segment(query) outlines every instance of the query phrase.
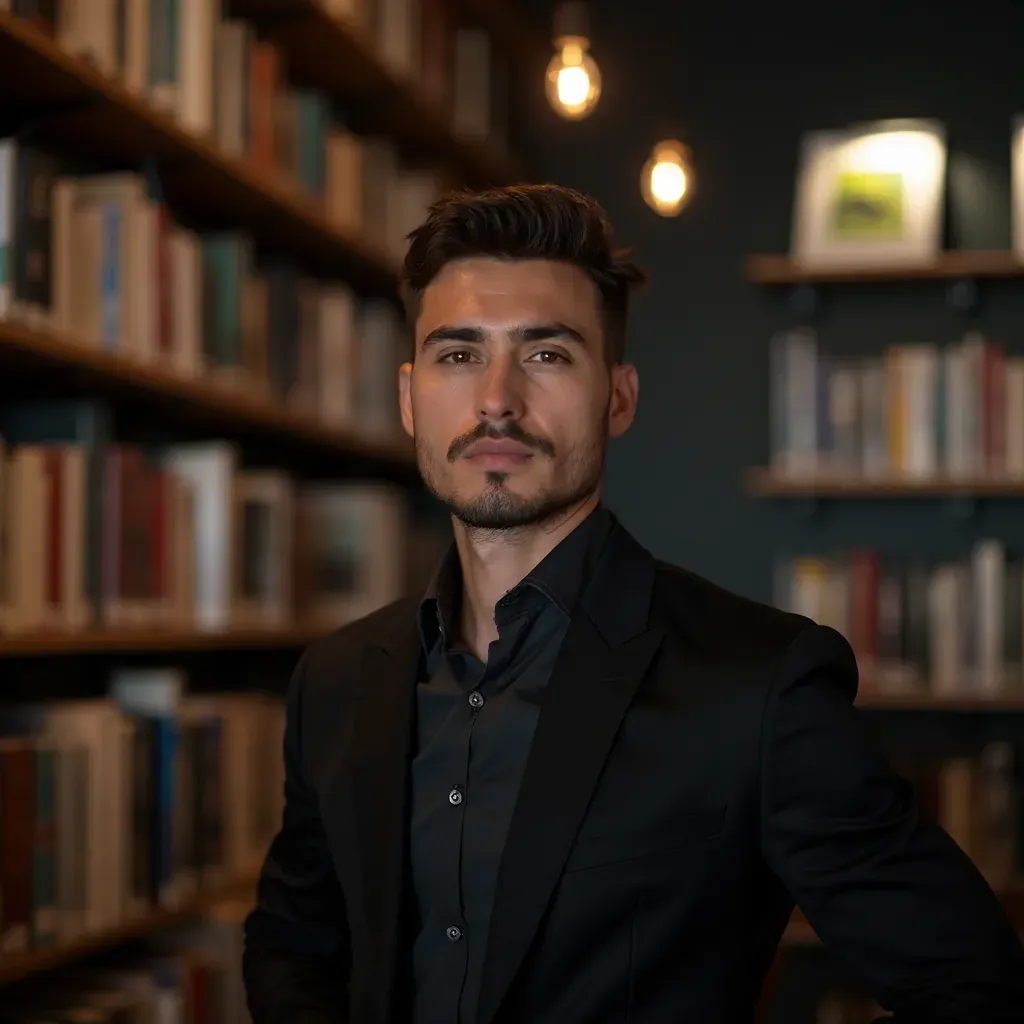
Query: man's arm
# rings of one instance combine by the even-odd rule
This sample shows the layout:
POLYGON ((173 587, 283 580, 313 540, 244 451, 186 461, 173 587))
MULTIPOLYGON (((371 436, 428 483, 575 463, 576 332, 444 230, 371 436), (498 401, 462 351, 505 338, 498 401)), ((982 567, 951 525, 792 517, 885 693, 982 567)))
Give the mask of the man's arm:
POLYGON ((293 675, 287 699, 284 747, 285 799, 282 825, 272 843, 260 876, 257 905, 245 921, 244 977, 249 1008, 254 1024, 342 1024, 347 1018, 347 995, 350 972, 350 948, 345 906, 320 819, 317 798, 304 776, 302 753, 302 691, 306 656, 302 657, 293 675))
POLYGON ((1024 1019, 1024 950, 996 897, 970 860, 940 827, 920 814, 910 784, 893 772, 870 737, 853 703, 857 684, 856 662, 849 646, 837 631, 809 624, 794 641, 782 662, 768 699, 761 740, 763 853, 828 949, 865 983, 875 998, 903 1024, 997 1024, 1024 1019))

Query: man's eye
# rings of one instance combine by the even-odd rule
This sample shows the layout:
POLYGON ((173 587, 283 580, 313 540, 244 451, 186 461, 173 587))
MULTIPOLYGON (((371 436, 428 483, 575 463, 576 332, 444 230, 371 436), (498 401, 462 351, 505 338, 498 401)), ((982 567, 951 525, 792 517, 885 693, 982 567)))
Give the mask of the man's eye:
POLYGON ((447 353, 440 358, 439 362, 446 362, 458 365, 462 365, 471 359, 472 353, 466 350, 458 350, 447 353))
POLYGON ((548 364, 566 361, 566 357, 562 354, 556 351, 550 350, 544 350, 533 354, 530 360, 548 364))

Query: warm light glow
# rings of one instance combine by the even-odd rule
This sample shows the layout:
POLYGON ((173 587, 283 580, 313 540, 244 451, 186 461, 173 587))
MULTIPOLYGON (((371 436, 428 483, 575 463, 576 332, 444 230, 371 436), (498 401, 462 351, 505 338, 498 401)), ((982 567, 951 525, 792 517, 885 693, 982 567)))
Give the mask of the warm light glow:
POLYGON ((686 204, 692 190, 692 172, 688 164, 689 153, 685 146, 673 140, 667 140, 656 144, 643 169, 641 177, 641 189, 644 199, 653 210, 663 216, 676 216, 686 204))
POLYGON ((557 113, 569 120, 581 120, 590 114, 598 102, 601 90, 601 76, 596 63, 587 51, 588 40, 578 37, 569 37, 558 41, 559 47, 548 66, 546 77, 546 91, 550 104, 557 113))
POLYGON ((651 190, 654 197, 662 203, 671 204, 679 202, 685 194, 687 187, 686 175, 682 167, 676 163, 662 161, 655 165, 651 173, 651 190))
POLYGON ((575 66, 561 68, 558 73, 557 90, 560 103, 564 106, 570 108, 577 108, 584 104, 590 91, 590 79, 587 73, 582 67, 575 66))

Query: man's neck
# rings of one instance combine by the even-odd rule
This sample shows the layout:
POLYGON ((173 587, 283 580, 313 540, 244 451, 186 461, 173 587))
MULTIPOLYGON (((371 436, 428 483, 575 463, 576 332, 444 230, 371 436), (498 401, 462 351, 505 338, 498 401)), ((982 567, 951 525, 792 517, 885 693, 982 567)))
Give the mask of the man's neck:
POLYGON ((470 529, 457 520, 453 520, 453 531, 461 565, 463 585, 460 621, 461 639, 482 661, 486 661, 489 644, 498 637, 494 619, 494 609, 497 602, 531 572, 563 539, 583 522, 598 505, 600 496, 595 494, 553 519, 537 525, 509 531, 479 531, 470 529))

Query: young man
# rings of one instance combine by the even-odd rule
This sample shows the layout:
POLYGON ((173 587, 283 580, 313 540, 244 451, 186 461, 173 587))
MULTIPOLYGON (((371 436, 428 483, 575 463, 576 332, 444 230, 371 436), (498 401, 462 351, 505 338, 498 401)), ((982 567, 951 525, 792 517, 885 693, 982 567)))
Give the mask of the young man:
POLYGON ((677 1024, 749 1024, 765 972, 796 900, 824 942, 904 1024, 994 1024, 1024 1017, 1024 952, 992 892, 958 846, 917 811, 909 786, 889 771, 852 706, 858 674, 850 647, 837 632, 738 597, 648 554, 599 501, 605 443, 627 431, 636 410, 639 378, 623 354, 629 292, 641 273, 614 249, 603 213, 591 200, 565 189, 535 185, 446 198, 412 237, 404 274, 416 352, 399 376, 401 412, 427 486, 451 510, 455 542, 426 597, 398 602, 310 647, 295 672, 288 699, 286 807, 246 929, 245 975, 255 1024, 677 1024))

